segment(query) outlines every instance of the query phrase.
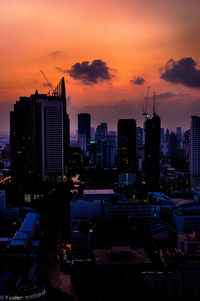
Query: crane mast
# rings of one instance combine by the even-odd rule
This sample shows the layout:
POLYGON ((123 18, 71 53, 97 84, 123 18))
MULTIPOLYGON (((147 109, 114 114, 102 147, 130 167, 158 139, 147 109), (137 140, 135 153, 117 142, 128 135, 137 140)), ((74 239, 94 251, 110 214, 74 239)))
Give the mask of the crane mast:
POLYGON ((44 72, 41 70, 40 71, 46 81, 48 85, 51 89, 53 94, 55 93, 53 86, 51 83, 51 81, 50 83, 46 76, 44 72))
POLYGON ((148 118, 148 114, 147 109, 148 102, 149 92, 150 86, 148 86, 147 91, 146 99, 145 104, 143 115, 146 116, 146 120, 148 118))

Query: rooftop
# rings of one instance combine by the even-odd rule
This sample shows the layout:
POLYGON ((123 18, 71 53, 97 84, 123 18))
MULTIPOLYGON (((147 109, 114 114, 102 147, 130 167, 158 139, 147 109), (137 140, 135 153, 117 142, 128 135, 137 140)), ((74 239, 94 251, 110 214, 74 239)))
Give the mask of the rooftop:
POLYGON ((84 190, 84 195, 92 195, 96 194, 100 195, 98 194, 103 195, 101 194, 105 195, 104 194, 114 195, 114 193, 113 189, 98 189, 92 190, 94 189, 90 189, 88 190, 84 190))
POLYGON ((132 249, 128 246, 118 246, 116 247, 112 247, 108 249, 95 249, 93 250, 95 261, 97 265, 131 265, 129 264, 136 265, 150 264, 152 263, 150 259, 146 253, 144 249, 132 249))
POLYGON ((39 214, 37 213, 28 213, 26 216, 26 217, 20 229, 20 232, 30 232, 34 231, 35 228, 38 220, 39 218, 39 214))

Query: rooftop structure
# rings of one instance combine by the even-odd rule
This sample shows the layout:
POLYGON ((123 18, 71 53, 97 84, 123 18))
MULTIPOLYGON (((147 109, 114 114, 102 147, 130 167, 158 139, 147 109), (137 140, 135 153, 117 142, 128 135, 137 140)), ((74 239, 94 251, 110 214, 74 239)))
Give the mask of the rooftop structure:
POLYGON ((95 249, 93 250, 95 262, 98 265, 145 265, 145 264, 149 265, 152 263, 150 259, 146 253, 144 249, 132 249, 128 246, 121 246, 117 247, 112 247, 109 249, 95 249))

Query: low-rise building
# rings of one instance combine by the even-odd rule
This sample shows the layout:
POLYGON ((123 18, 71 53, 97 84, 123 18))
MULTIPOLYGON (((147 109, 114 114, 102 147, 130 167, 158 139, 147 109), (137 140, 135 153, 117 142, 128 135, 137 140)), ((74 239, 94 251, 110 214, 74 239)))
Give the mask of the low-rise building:
POLYGON ((189 233, 193 231, 200 231, 200 204, 193 202, 194 203, 183 204, 185 205, 180 205, 177 209, 173 211, 173 223, 178 233, 189 233))

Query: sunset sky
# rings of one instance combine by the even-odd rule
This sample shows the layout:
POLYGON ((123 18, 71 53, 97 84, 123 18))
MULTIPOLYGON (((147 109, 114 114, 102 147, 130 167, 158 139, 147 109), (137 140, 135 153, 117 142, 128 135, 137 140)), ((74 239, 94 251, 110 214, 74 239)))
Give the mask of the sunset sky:
MULTIPOLYGON (((0 0, 0 60, 1 64, 0 83, 0 130, 9 130, 9 111, 19 96, 28 96, 38 89, 40 93, 46 93, 50 90, 40 72, 41 68, 51 83, 55 86, 63 75, 66 79, 67 95, 71 97, 67 108, 70 114, 72 132, 76 127, 77 119, 76 115, 81 112, 88 112, 92 114, 92 122, 94 126, 101 122, 108 122, 109 128, 114 130, 118 118, 136 118, 138 125, 142 125, 143 118, 142 113, 147 87, 150 86, 150 96, 155 90, 157 95, 157 111, 162 120, 162 126, 172 128, 181 125, 186 129, 189 125, 191 114, 200 115, 200 0, 195 0, 25 0, 0 0)), ((153 108, 149 107, 149 113, 153 108)))

